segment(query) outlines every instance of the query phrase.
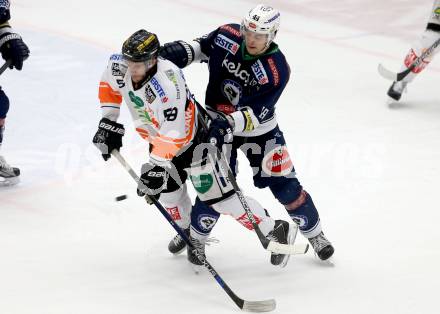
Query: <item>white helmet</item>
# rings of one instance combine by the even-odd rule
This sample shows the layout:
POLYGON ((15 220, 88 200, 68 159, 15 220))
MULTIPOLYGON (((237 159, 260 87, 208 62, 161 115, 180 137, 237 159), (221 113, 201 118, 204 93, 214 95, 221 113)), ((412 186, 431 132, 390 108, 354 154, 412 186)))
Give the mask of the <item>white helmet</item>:
POLYGON ((243 35, 246 30, 260 34, 267 34, 268 38, 267 47, 273 41, 279 28, 280 24, 280 12, 277 10, 269 6, 262 4, 258 4, 255 8, 251 9, 243 19, 241 25, 241 31, 243 35))

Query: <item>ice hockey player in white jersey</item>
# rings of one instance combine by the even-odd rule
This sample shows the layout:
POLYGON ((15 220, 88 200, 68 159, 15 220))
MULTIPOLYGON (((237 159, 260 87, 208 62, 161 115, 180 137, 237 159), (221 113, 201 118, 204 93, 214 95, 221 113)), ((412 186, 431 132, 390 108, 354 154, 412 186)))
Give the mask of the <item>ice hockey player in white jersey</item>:
MULTIPOLYGON (((160 45, 156 35, 145 30, 138 30, 123 43, 122 54, 112 55, 102 77, 99 88, 99 96, 103 116, 93 139, 94 143, 102 153, 104 161, 111 157, 111 152, 115 149, 119 151, 125 130, 123 125, 117 122, 123 99, 130 111, 136 131, 150 144, 149 161, 142 166, 141 175, 141 182, 138 187, 138 195, 154 195, 162 204, 176 223, 189 235, 191 242, 203 255, 207 238, 191 229, 190 211, 192 206, 185 182, 189 175, 200 199, 218 212, 230 215, 238 220, 242 218, 245 212, 230 182, 223 179, 212 159, 207 157, 202 148, 213 145, 203 143, 211 138, 210 131, 206 131, 199 125, 198 115, 203 114, 206 121, 207 117, 193 98, 186 85, 182 71, 170 61, 157 57, 160 45)), ((281 220, 274 221, 260 204, 248 197, 248 202, 264 235, 276 238, 278 242, 291 244, 296 239, 297 227, 281 220)), ((289 255, 272 254, 271 263, 285 267, 289 255)), ((215 138, 220 146, 231 139, 231 130, 224 129, 225 136, 215 138)), ((196 256, 188 249, 188 260, 195 265, 202 265, 196 256)), ((170 245, 169 250, 176 255, 186 247, 170 245)))
MULTIPOLYGON (((416 60, 423 53, 428 49, 436 42, 440 39, 440 0, 435 0, 430 15, 426 29, 414 44, 406 56, 402 66, 401 71, 407 70, 416 60)), ((431 55, 426 58, 417 66, 402 80, 393 82, 387 93, 390 98, 389 102, 391 103, 400 100, 403 92, 406 90, 407 86, 431 61, 434 56, 440 49, 440 45, 438 45, 431 55)))
MULTIPOLYGON (((8 0, 0 0, 0 51, 3 59, 10 63, 9 68, 14 69, 21 70, 23 65, 23 61, 27 59, 29 55, 29 49, 18 34, 13 31, 9 24, 10 14, 10 4, 8 0)), ((0 155, 0 186, 17 184, 19 180, 20 170, 15 167, 11 167, 6 161, 4 157, 0 155)), ((9 99, 0 86, 0 149, 1 149, 5 127, 5 122, 9 107, 9 99)))

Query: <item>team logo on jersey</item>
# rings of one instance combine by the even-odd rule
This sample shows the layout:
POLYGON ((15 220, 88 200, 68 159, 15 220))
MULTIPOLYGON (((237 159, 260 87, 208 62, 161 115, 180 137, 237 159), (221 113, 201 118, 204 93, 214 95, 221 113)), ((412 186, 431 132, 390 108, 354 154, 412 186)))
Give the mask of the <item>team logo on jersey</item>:
POLYGON ((286 146, 280 146, 267 153, 262 162, 262 168, 265 173, 270 176, 284 176, 288 175, 292 172, 293 168, 293 164, 290 157, 286 146))
POLYGON ((219 33, 215 39, 215 44, 220 47, 228 51, 234 55, 235 55, 239 48, 239 44, 232 40, 221 34, 220 35, 219 33))
POLYGON ((161 99, 162 102, 165 103, 168 101, 168 96, 167 98, 165 92, 160 84, 154 76, 150 81, 156 91, 161 99))
MULTIPOLYGON (((253 230, 253 226, 252 223, 247 216, 246 213, 244 214, 236 219, 236 220, 246 228, 250 230, 253 230)), ((257 225, 261 222, 262 219, 256 215, 254 213, 254 217, 257 225)))
POLYGON ((227 98, 232 105, 237 106, 241 97, 242 97, 242 88, 237 82, 228 79, 223 81, 222 86, 222 91, 223 95, 227 98))
POLYGON ((211 230, 214 226, 217 221, 217 217, 206 214, 202 214, 197 217, 197 223, 200 228, 205 232, 207 232, 211 230))
POLYGON ((274 80, 274 85, 277 86, 279 85, 280 79, 279 73, 275 63, 273 59, 271 58, 269 58, 268 61, 270 67, 274 80))
POLYGON ((247 86, 249 85, 254 86, 259 83, 254 79, 252 78, 251 77, 250 73, 245 70, 241 70, 241 62, 236 65, 233 61, 229 61, 226 57, 222 62, 222 66, 224 67, 232 74, 236 77, 244 81, 244 85, 247 86))
POLYGON ((152 104, 156 98, 156 96, 154 92, 151 88, 151 86, 147 84, 145 91, 145 96, 148 103, 152 104))
POLYGON ((439 7, 435 9, 434 12, 436 15, 440 15, 440 7, 439 7))
POLYGON ((260 85, 264 85, 264 84, 268 83, 268 77, 265 70, 263 65, 259 59, 258 61, 253 64, 251 68, 258 81, 260 85))

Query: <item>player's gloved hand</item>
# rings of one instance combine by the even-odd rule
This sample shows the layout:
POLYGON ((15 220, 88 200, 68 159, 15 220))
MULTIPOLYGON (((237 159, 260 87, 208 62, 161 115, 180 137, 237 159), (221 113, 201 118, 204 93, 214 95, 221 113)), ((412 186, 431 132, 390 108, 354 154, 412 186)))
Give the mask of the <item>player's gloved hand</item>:
POLYGON ((111 153, 115 148, 118 152, 122 146, 122 138, 125 133, 124 125, 110 120, 106 118, 102 118, 99 123, 98 130, 93 138, 93 142, 98 149, 100 150, 105 161, 106 161, 111 157, 111 153))
POLYGON ((30 53, 29 49, 22 39, 18 34, 14 33, 5 33, 0 36, 0 51, 4 60, 11 60, 11 64, 10 64, 9 68, 13 69, 14 67, 18 70, 21 70, 23 66, 23 61, 28 58, 30 53))
POLYGON ((175 42, 166 43, 160 47, 159 54, 162 58, 166 59, 172 62, 180 68, 183 68, 192 62, 194 58, 194 51, 192 47, 187 43, 183 41, 173 41, 175 42))
POLYGON ((162 191, 166 186, 167 179, 168 177, 168 173, 165 168, 160 166, 149 163, 145 163, 141 169, 141 173, 140 180, 138 184, 137 193, 139 196, 143 196, 146 194, 150 196, 154 196, 157 200, 159 198, 162 191))
POLYGON ((227 119, 223 116, 219 116, 211 122, 208 130, 208 134, 207 138, 210 143, 216 146, 220 149, 222 148, 223 144, 227 143, 231 143, 233 139, 233 132, 232 127, 227 119))

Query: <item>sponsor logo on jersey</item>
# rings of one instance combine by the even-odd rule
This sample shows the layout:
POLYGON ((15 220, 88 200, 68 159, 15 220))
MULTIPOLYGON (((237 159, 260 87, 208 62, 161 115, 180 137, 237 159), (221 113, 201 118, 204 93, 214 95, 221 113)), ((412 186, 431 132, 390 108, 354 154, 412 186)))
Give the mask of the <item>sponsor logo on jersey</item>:
POLYGON ((249 22, 249 28, 254 29, 256 29, 257 25, 256 27, 256 24, 251 22, 250 24, 249 22))
POLYGON ((232 40, 221 34, 220 35, 219 33, 215 39, 215 44, 220 47, 228 51, 234 55, 235 55, 239 48, 239 44, 232 40))
POLYGON ((236 36, 241 38, 241 34, 240 31, 239 31, 235 29, 229 25, 224 25, 219 28, 225 30, 228 32, 236 36))
POLYGON ((170 69, 171 70, 166 70, 165 73, 168 78, 174 85, 176 89, 177 97, 175 98, 180 99, 181 93, 179 85, 177 81, 176 75, 174 71, 170 69))
MULTIPOLYGON (((247 216, 245 212, 244 214, 236 219, 236 220, 246 228, 250 230, 253 230, 253 226, 252 223, 247 216)), ((254 213, 254 217, 257 225, 261 222, 262 219, 256 215, 254 213)))
POLYGON ((232 80, 227 79, 222 82, 222 89, 221 89, 223 94, 229 101, 233 106, 237 106, 242 95, 242 87, 236 82, 232 80))
POLYGON ((169 214, 171 218, 175 221, 177 220, 181 220, 182 219, 178 208, 176 205, 176 207, 168 208, 166 208, 166 210, 169 214))
POLYGON ((110 60, 117 61, 123 60, 123 58, 122 54, 114 54, 110 56, 110 60))
POLYGON ((290 157, 286 146, 280 146, 267 153, 262 162, 262 168, 265 173, 270 176, 284 176, 288 175, 292 172, 293 168, 293 164, 290 157))
POLYGON ((203 231, 207 232, 211 230, 214 226, 217 220, 217 217, 206 214, 202 214, 197 217, 197 221, 198 225, 202 230, 203 231))
POLYGON ((268 61, 270 67, 274 80, 274 85, 277 86, 279 85, 280 79, 279 73, 274 61, 273 58, 269 58, 268 61))
POLYGON ((253 64, 251 68, 258 81, 260 85, 264 85, 264 84, 268 83, 268 77, 265 70, 263 65, 259 59, 258 61, 253 64))
POLYGON ((434 12, 436 15, 440 15, 440 7, 439 7, 435 9, 434 12))
POLYGON ((252 78, 251 77, 250 73, 245 70, 241 70, 241 63, 237 63, 239 64, 237 66, 233 61, 229 61, 226 57, 222 62, 222 66, 224 67, 232 74, 243 81, 245 86, 249 85, 253 86, 259 83, 254 79, 252 78))
POLYGON ((168 96, 167 98, 165 92, 160 84, 154 76, 153 78, 151 78, 150 82, 153 86, 156 91, 161 99, 162 102, 165 103, 168 101, 168 96))
POLYGON ((143 102, 141 98, 134 93, 133 91, 129 91, 128 95, 131 101, 134 105, 134 107, 139 116, 145 124, 154 124, 154 123, 149 113, 145 107, 143 102))
POLYGON ((206 174, 202 174, 197 176, 190 176, 190 178, 192 182, 194 187, 198 193, 204 194, 210 190, 213 185, 214 180, 211 174, 207 173, 206 174))
POLYGON ((111 69, 112 71, 112 75, 115 76, 124 76, 126 72, 126 67, 118 63, 112 63, 111 69))
POLYGON ((154 92, 151 88, 151 86, 147 84, 145 91, 145 96, 148 103, 152 104, 156 98, 156 96, 154 92))

